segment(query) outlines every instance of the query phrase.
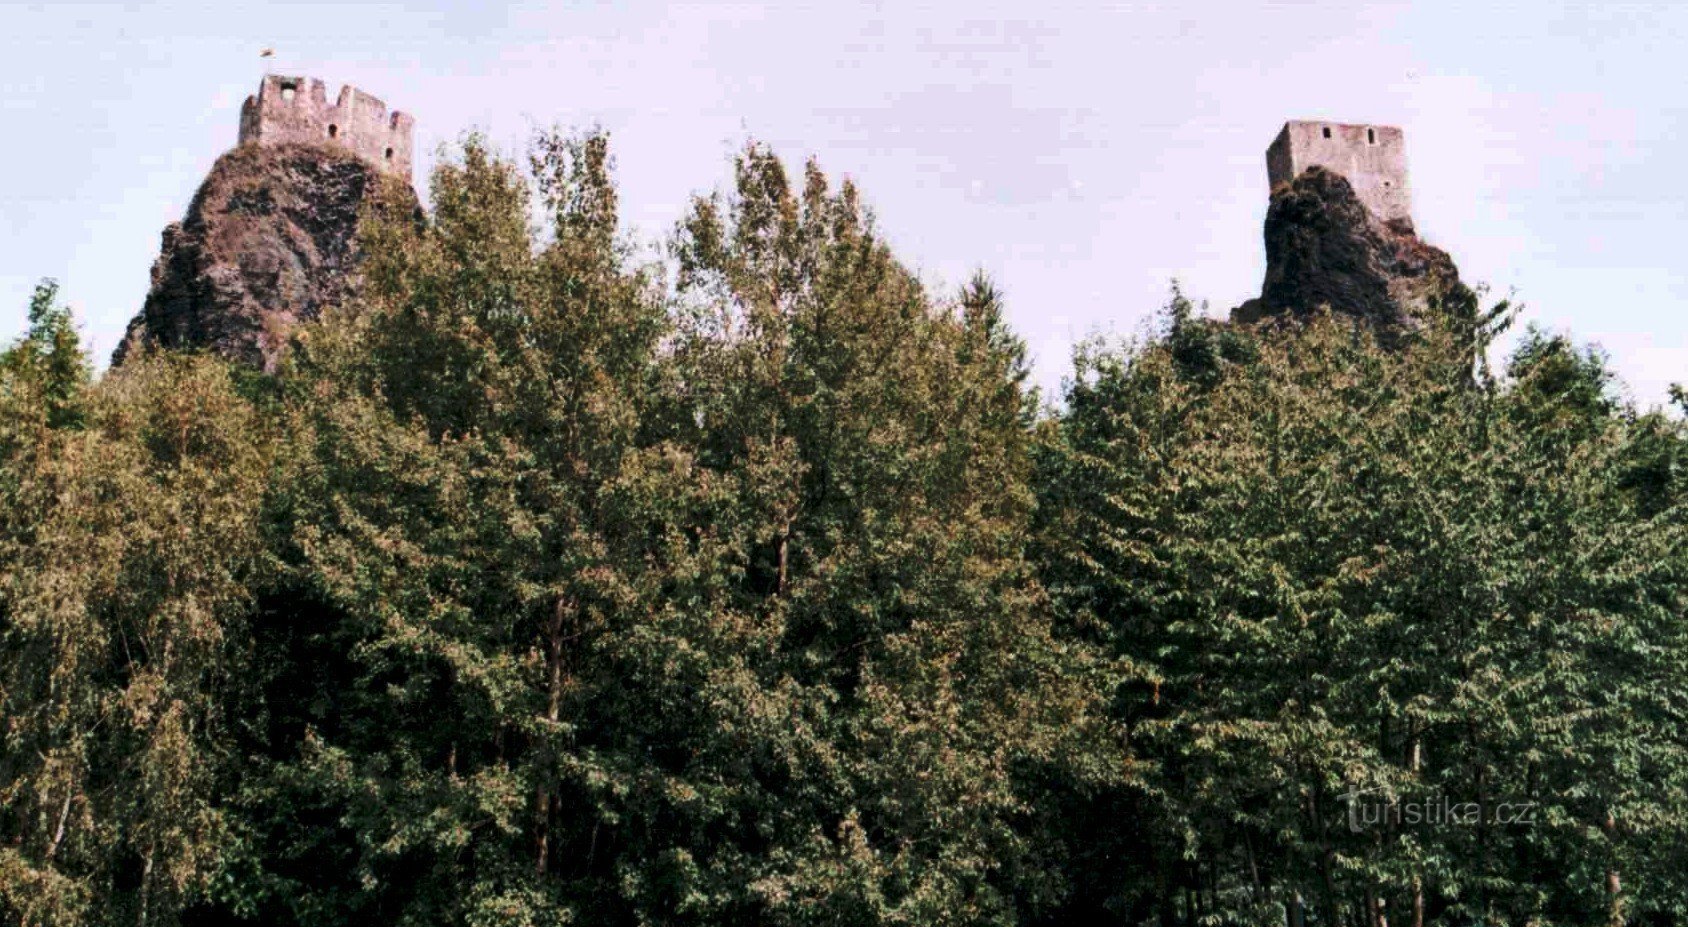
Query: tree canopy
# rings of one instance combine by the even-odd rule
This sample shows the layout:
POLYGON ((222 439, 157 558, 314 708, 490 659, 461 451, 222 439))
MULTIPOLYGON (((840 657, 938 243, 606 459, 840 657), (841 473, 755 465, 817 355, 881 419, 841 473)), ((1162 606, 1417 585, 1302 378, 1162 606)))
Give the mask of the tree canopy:
POLYGON ((1688 569, 1681 417, 1623 402, 1601 352, 1535 329, 1494 369, 1490 345, 1515 315, 1504 305, 1387 337, 1330 313, 1250 326, 1209 320, 1176 289, 1156 329, 1126 344, 1087 343, 1053 403, 1036 394, 1001 291, 982 273, 951 293, 934 291, 894 254, 857 187, 748 144, 723 189, 696 197, 658 255, 622 228, 608 137, 543 131, 519 161, 469 135, 435 169, 425 216, 371 215, 357 295, 297 332, 280 370, 259 375, 212 356, 153 351, 96 378, 52 281, 36 290, 26 332, 0 353, 0 925, 56 924, 1171 925, 1669 924, 1688 916, 1688 569))

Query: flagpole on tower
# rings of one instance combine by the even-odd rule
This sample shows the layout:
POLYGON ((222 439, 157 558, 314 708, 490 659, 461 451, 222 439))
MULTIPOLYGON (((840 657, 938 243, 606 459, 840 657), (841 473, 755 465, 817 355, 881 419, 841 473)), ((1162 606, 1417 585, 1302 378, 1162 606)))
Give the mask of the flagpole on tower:
POLYGON ((265 47, 260 51, 260 56, 264 61, 264 73, 266 77, 270 75, 272 61, 275 53, 273 47, 265 47))

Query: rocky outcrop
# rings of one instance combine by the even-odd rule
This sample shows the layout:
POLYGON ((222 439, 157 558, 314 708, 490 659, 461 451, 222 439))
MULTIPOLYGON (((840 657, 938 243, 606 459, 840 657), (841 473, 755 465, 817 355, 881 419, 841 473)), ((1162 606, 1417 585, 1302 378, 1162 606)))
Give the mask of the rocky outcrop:
POLYGON ((1324 308, 1368 321, 1385 335, 1415 328, 1434 311, 1465 312, 1471 294, 1460 282, 1457 269, 1448 254, 1420 240, 1408 218, 1384 222, 1365 209, 1345 177, 1315 165, 1273 191, 1264 231, 1268 267, 1260 296, 1233 310, 1232 321, 1247 323, 1311 313, 1324 308))
POLYGON ((153 266, 150 293, 112 359, 115 365, 141 346, 207 349, 266 370, 274 370, 293 327, 351 295, 357 284, 357 226, 366 208, 396 209, 415 214, 419 208, 411 188, 343 149, 293 144, 276 146, 243 145, 220 157, 194 197, 183 221, 164 229, 161 254, 153 266))

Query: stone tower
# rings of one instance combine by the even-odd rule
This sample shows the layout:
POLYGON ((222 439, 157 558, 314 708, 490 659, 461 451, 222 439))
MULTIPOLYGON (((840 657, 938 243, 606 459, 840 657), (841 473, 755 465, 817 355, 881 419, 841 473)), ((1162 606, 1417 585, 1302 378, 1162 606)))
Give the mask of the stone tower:
POLYGON ((1289 121, 1265 153, 1270 183, 1274 189, 1293 180, 1309 167, 1317 165, 1342 175, 1350 184, 1359 200, 1374 216, 1386 222, 1402 222, 1411 227, 1411 206, 1402 129, 1390 126, 1345 124, 1311 121, 1289 121))
POLYGON ((239 144, 277 145, 290 143, 325 144, 347 149, 385 173, 411 181, 413 118, 397 110, 389 114, 383 101, 348 85, 341 88, 335 103, 329 104, 322 80, 267 74, 256 96, 248 97, 242 107, 239 144))

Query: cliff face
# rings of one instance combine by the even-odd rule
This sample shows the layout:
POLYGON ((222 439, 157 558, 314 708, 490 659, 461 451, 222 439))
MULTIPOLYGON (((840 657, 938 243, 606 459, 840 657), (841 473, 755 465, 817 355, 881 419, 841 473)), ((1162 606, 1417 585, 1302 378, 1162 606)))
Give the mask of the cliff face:
POLYGON ((153 266, 151 291, 113 357, 114 366, 139 345, 205 349, 272 371, 294 326, 317 317, 324 308, 348 297, 356 289, 357 225, 365 203, 417 212, 415 195, 405 183, 382 177, 375 167, 343 150, 307 145, 258 146, 246 144, 220 157, 196 194, 183 221, 164 229, 161 254, 153 266))
POLYGON ((1244 322, 1306 314, 1328 305, 1333 312, 1364 318, 1386 334, 1414 328, 1432 311, 1465 311, 1469 296, 1449 255, 1419 239, 1409 220, 1382 221, 1365 209, 1345 177, 1320 167, 1313 167, 1273 191, 1264 231, 1268 267, 1260 296, 1233 310, 1233 321, 1244 322))

